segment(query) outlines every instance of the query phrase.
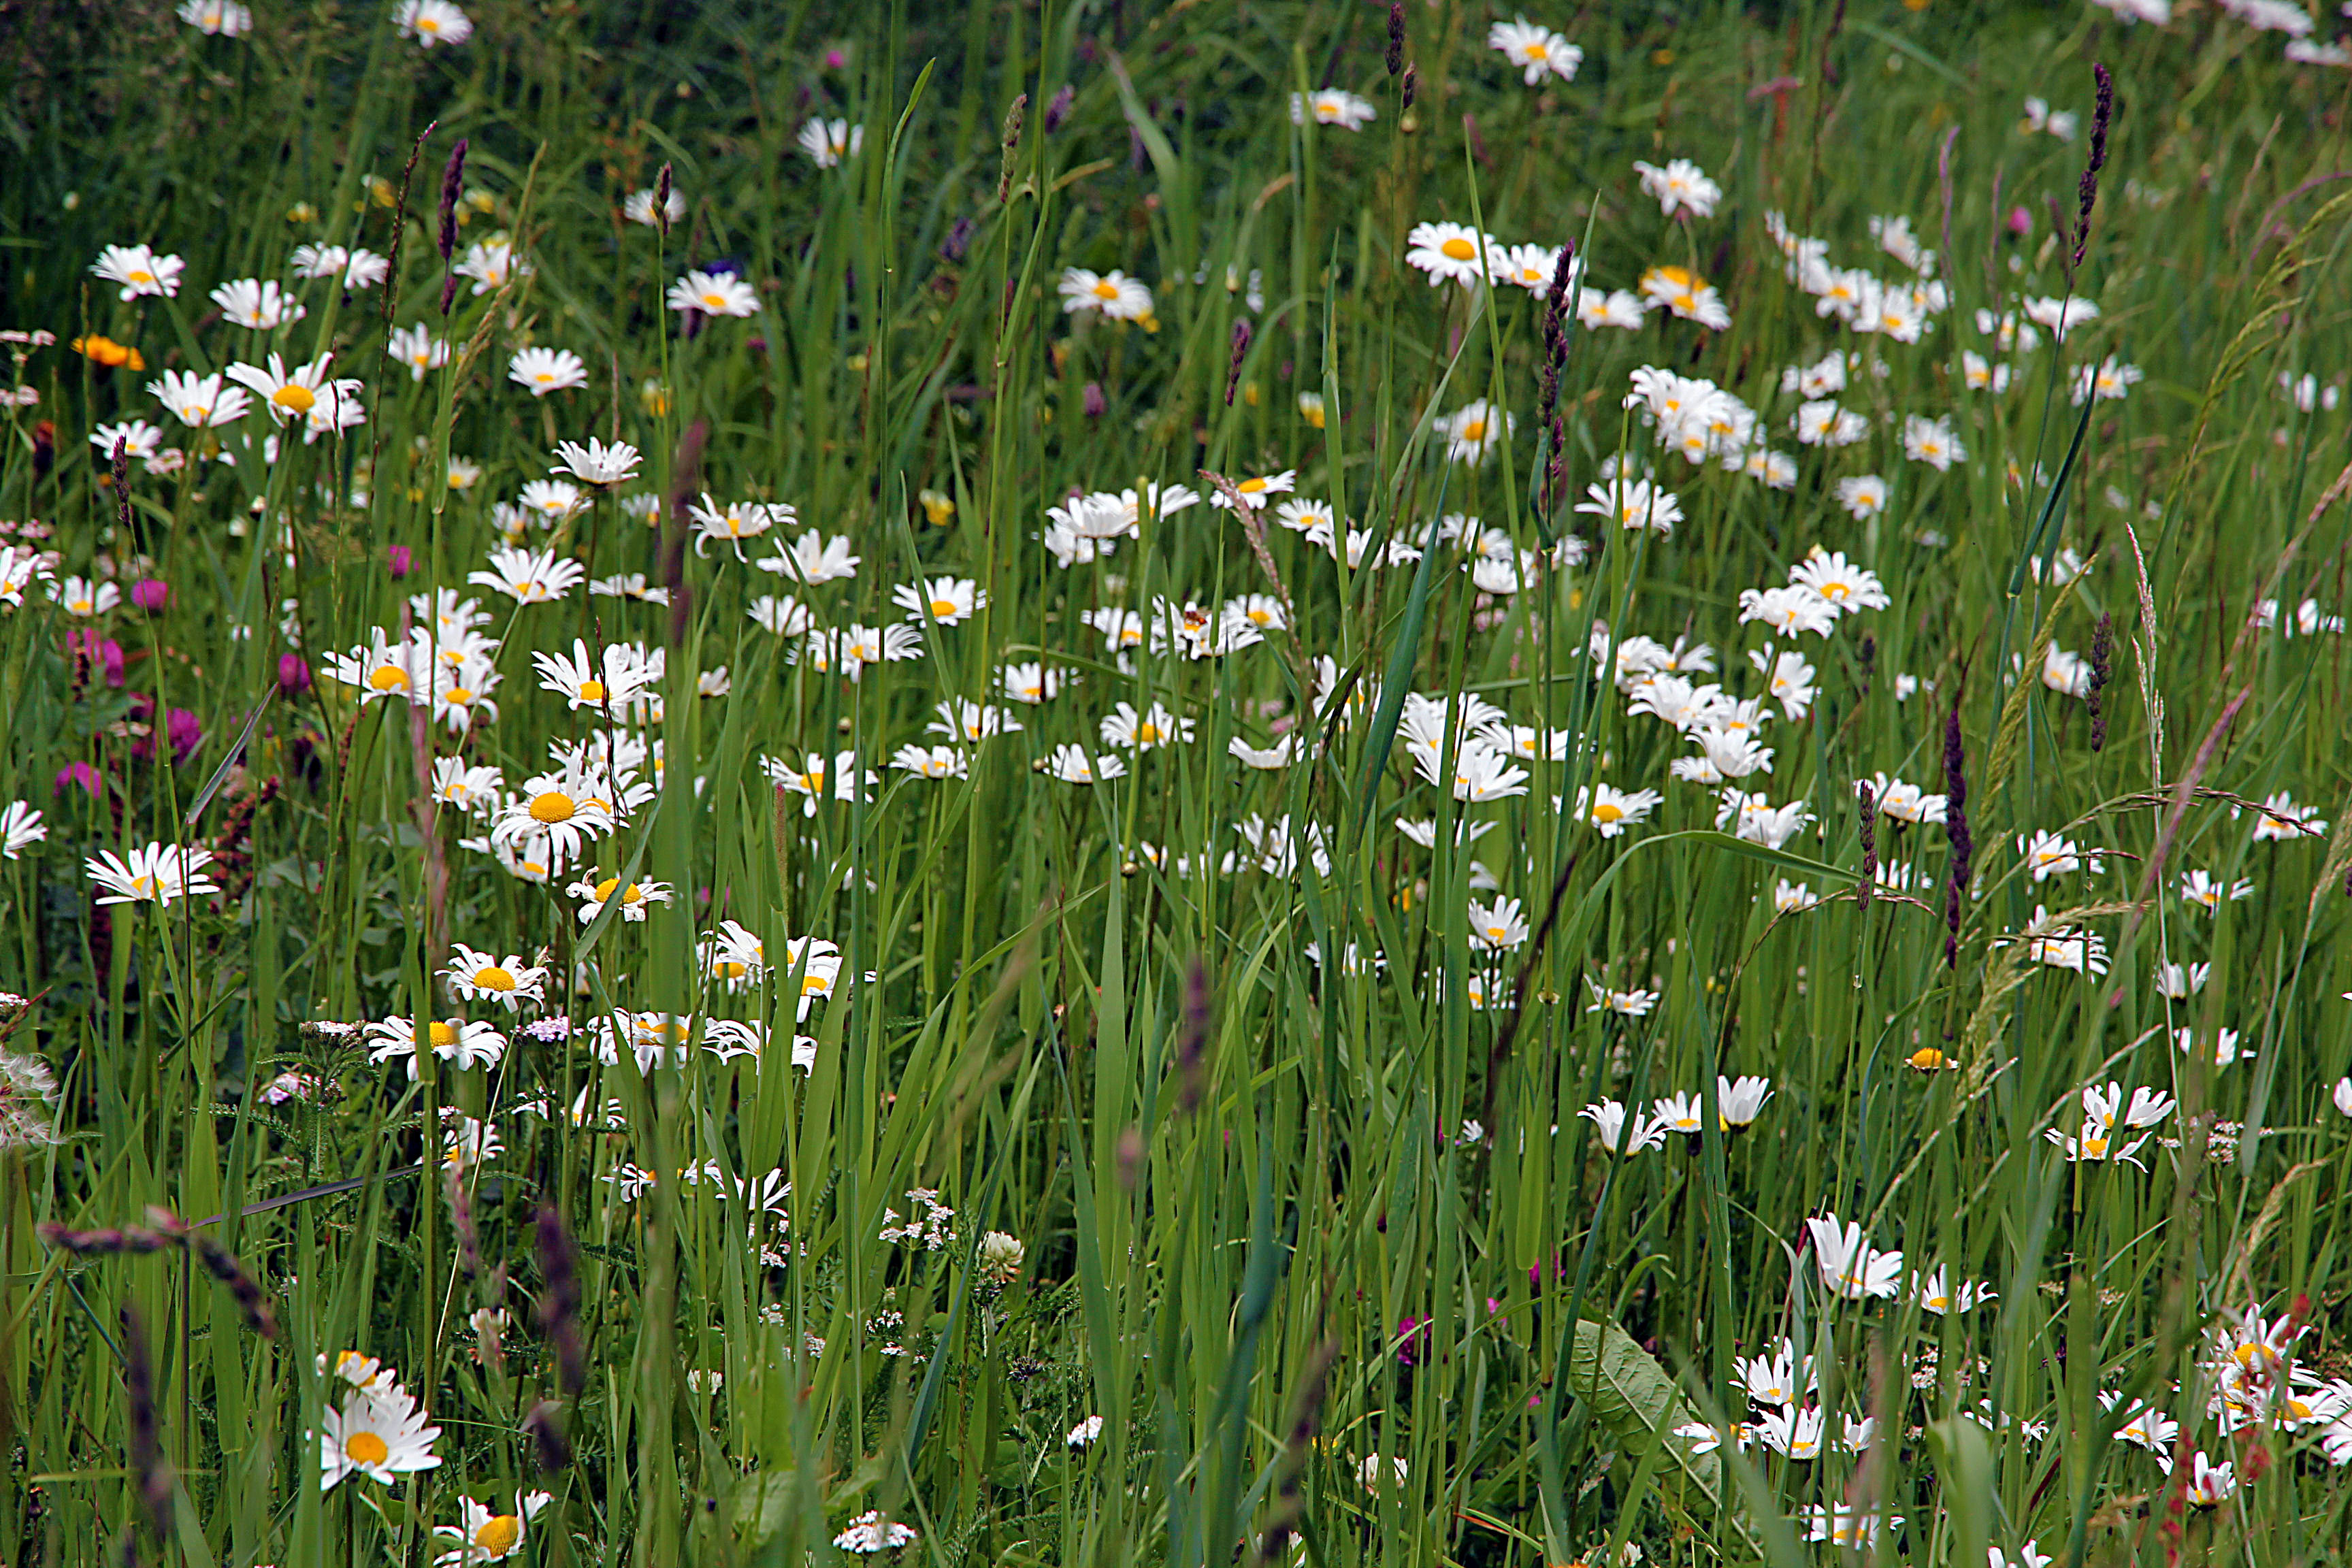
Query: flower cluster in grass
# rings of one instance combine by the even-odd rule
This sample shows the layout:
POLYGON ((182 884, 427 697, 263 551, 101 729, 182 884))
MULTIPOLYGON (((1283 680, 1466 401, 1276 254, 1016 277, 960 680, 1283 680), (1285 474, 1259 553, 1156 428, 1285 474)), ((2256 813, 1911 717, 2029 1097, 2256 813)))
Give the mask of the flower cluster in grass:
POLYGON ((576 51, 513 6, 423 0, 299 17, 195 0, 159 26, 219 136, 180 142, 92 108, 78 132, 172 200, 35 173, 0 198, 34 262, 6 284, 0 514, 0 1413, 16 1436, 0 1531, 70 1562, 204 1544, 215 1559, 1161 1561, 1905 1561, 2293 1560, 2352 1507, 2344 1183, 2352 1149, 2352 806, 2337 741, 2352 688, 2340 564, 2352 535, 2340 163, 2343 29, 2289 0, 2230 0, 2193 21, 2152 0, 1960 26, 1923 8, 1857 26, 1605 8, 1571 16, 1288 4, 1270 54, 1218 10, 832 20, 844 37, 751 38, 698 13, 655 38, 589 5, 576 51), (326 159, 283 103, 331 104, 352 144, 326 159))

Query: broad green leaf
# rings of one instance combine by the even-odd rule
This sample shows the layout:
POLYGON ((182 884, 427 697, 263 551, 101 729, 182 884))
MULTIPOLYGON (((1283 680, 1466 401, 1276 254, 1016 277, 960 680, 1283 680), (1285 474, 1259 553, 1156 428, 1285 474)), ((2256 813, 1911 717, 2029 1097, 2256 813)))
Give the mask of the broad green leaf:
POLYGON ((1949 1561, 1971 1564, 1986 1561, 1993 1530, 1995 1507, 1993 1463, 1986 1429, 1972 1418, 1955 1416, 1930 1424, 1927 1429, 1942 1479, 1939 1496, 1955 1535, 1949 1561))
POLYGON ((1694 1454, 1687 1439, 1673 1436, 1674 1428, 1698 1419, 1672 1378, 1657 1362, 1618 1326, 1584 1321, 1576 1325, 1569 1374, 1571 1393, 1591 1409, 1627 1458, 1639 1465, 1653 1452, 1660 1449, 1712 1508, 1720 1506, 1720 1467, 1715 1453, 1694 1454))

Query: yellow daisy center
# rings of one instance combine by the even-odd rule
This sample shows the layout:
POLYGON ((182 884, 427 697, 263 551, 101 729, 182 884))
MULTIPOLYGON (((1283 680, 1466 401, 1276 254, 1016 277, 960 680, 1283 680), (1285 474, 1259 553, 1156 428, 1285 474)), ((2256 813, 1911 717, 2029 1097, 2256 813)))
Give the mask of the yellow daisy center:
POLYGON ((551 372, 542 370, 534 374, 533 379, 537 382, 543 384, 553 382, 555 378, 551 372))
POLYGON ((1108 279, 1101 279, 1095 284, 1091 291, 1096 297, 1107 301, 1115 300, 1118 296, 1118 290, 1116 285, 1108 279))
POLYGON ((131 892, 136 896, 142 899, 153 896, 158 885, 155 878, 142 875, 131 879, 129 885, 131 892))
POLYGON ((2083 1146, 2084 1152, 2088 1158, 2102 1159, 2105 1157, 2108 1146, 2108 1140, 2103 1137, 2093 1137, 2084 1141, 2083 1146))
POLYGON ((1540 41, 1533 41, 1525 45, 1525 52, 1530 59, 1539 60, 1548 59, 1549 56, 1548 45, 1540 41))
POLYGON ((269 399, 271 403, 294 414, 306 415, 314 407, 317 400, 315 394, 309 387, 290 383, 281 386, 272 393, 269 399))
POLYGON ((1473 442, 1484 441, 1486 431, 1486 424, 1483 419, 1467 422, 1462 428, 1461 435, 1463 439, 1473 442))
POLYGON ((70 611, 78 615, 88 616, 95 613, 94 600, 85 597, 70 600, 68 606, 70 611))
POLYGON ((1500 943, 1507 938, 1508 928, 1499 924, 1491 924, 1485 929, 1491 942, 1500 943))
POLYGON ((721 960, 715 963, 713 966, 714 973, 721 979, 740 979, 748 971, 748 966, 740 961, 721 960))
POLYGON ((1162 738, 1158 726, 1147 721, 1138 725, 1135 731, 1135 739, 1139 744, 1154 744, 1162 738))
POLYGON ((1933 1071, 1940 1068, 1945 1063, 1945 1054, 1935 1047, 1926 1047, 1914 1053, 1908 1059, 1911 1066, 1921 1071, 1933 1071))
POLYGON ((535 822, 551 825, 570 820, 578 808, 572 797, 560 791, 549 791, 537 795, 530 802, 530 815, 535 822))
POLYGON ((474 1542, 478 1548, 495 1556, 503 1556, 512 1552, 520 1542, 522 1532, 522 1522, 518 1515, 497 1515, 484 1523, 476 1533, 474 1542))
POLYGON ((803 994, 822 994, 829 992, 831 981, 821 975, 813 973, 804 976, 802 985, 803 994))
POLYGON ((717 310, 724 308, 728 301, 725 296, 715 291, 707 291, 700 296, 702 303, 709 310, 717 310))
POLYGON ((1593 806, 1592 818, 1596 824, 1608 824, 1622 820, 1625 814, 1622 807, 1612 802, 1602 802, 1593 806))
POLYGON ((144 268, 132 268, 128 275, 129 280, 135 284, 150 284, 156 281, 154 275, 144 268))
POLYGON ((483 966, 472 976, 472 983, 478 989, 510 992, 516 989, 517 982, 512 973, 502 966, 492 964, 483 966))
POLYGON ((383 1465, 389 1458, 388 1446, 381 1436, 372 1431, 362 1430, 346 1436, 343 1445, 345 1456, 353 1462, 364 1465, 383 1465))
POLYGON ((930 603, 930 610, 936 618, 945 618, 957 613, 960 607, 953 600, 943 598, 934 598, 930 603))
POLYGON ((581 680, 579 687, 579 694, 582 700, 593 702, 604 700, 608 693, 604 683, 593 679, 581 680))
POLYGON ((430 1046, 437 1049, 455 1045, 458 1039, 458 1031, 453 1024, 440 1021, 431 1021, 427 1027, 427 1039, 430 1046))
POLYGON ((1475 248, 1468 240, 1455 237, 1447 238, 1439 247, 1440 252, 1448 258, 1456 261, 1468 261, 1475 256, 1475 248))
POLYGON ((437 18, 428 15, 421 15, 415 18, 415 26, 421 32, 437 34, 441 29, 441 23, 437 18))

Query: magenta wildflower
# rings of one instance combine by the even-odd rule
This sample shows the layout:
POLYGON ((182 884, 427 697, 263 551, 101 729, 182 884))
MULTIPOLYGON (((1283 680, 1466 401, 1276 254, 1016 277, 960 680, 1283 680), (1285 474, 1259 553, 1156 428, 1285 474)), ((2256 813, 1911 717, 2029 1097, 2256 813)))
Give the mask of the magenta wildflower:
POLYGON ((125 679, 125 655, 121 644, 114 639, 102 637, 90 629, 68 632, 68 644, 69 651, 101 673, 107 685, 111 688, 121 688, 125 679))

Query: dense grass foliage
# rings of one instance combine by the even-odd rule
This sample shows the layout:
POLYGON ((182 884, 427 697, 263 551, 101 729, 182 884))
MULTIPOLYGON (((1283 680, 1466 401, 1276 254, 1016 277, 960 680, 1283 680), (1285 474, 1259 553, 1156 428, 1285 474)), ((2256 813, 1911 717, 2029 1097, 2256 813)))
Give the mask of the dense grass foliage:
POLYGON ((0 128, 0 321, 13 361, 0 477, 0 1561, 15 1563, 2342 1563, 2352 1514, 2346 1186, 2352 1127, 2352 671, 2347 665, 2352 197, 2341 18, 2281 4, 1624 5, 1524 16, 1449 0, 851 6, 193 3, 21 10, 0 128))

